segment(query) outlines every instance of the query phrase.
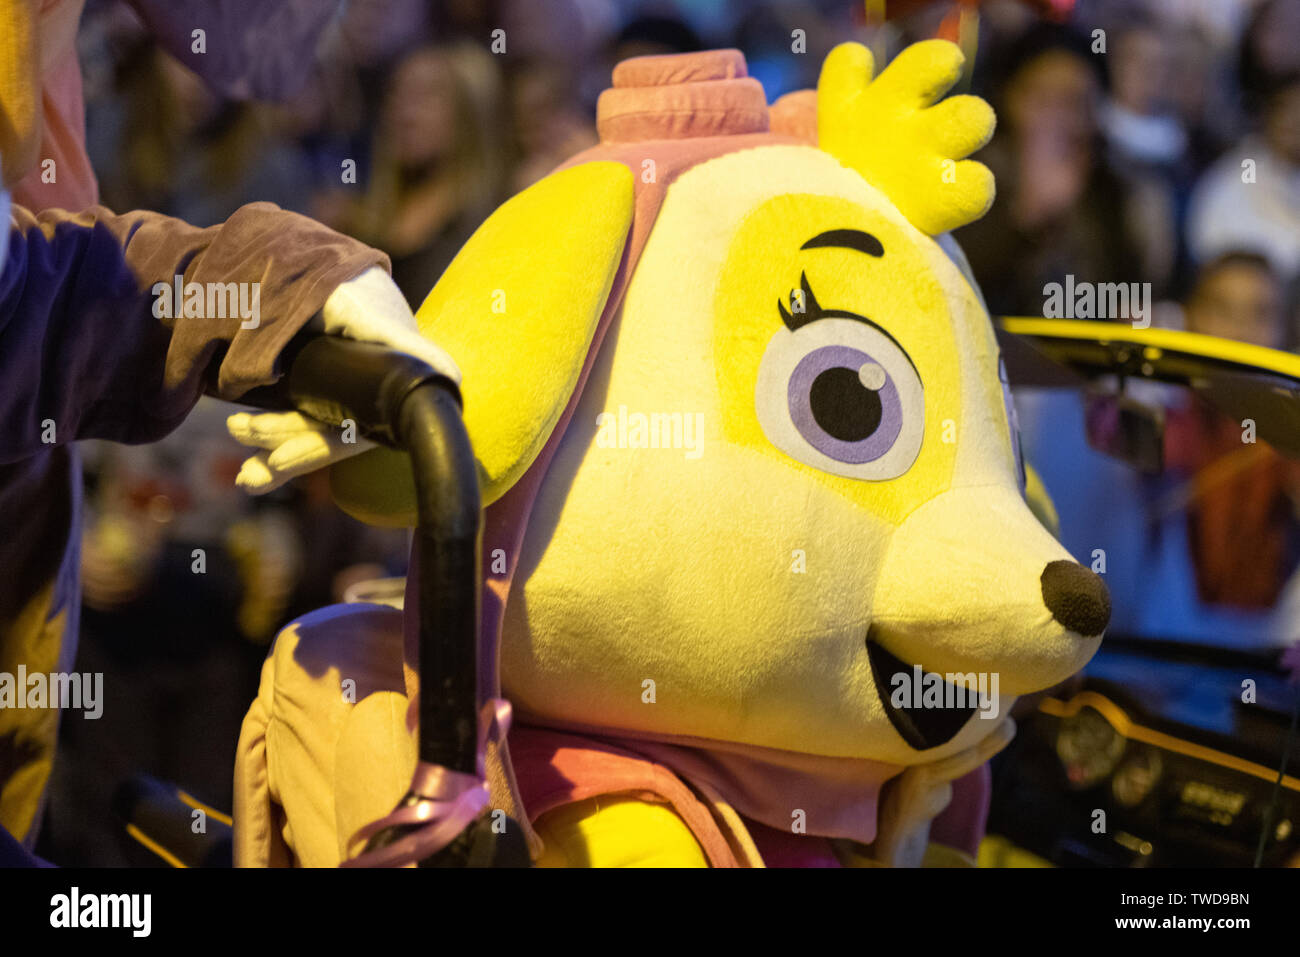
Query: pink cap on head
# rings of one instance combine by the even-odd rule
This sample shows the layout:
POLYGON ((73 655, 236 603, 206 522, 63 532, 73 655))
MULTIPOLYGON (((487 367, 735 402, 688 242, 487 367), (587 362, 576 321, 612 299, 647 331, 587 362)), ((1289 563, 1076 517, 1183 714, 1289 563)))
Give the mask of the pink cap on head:
POLYGON ((721 49, 690 53, 636 57, 623 60, 615 66, 612 75, 612 86, 619 88, 671 85, 748 77, 746 61, 742 52, 735 49, 721 49))
POLYGON ((598 101, 597 126, 602 143, 624 143, 651 140, 682 139, 768 132, 769 118, 765 94, 760 82, 748 76, 743 54, 737 50, 716 50, 696 53, 632 58, 618 64, 613 71, 613 86, 602 93, 598 101))

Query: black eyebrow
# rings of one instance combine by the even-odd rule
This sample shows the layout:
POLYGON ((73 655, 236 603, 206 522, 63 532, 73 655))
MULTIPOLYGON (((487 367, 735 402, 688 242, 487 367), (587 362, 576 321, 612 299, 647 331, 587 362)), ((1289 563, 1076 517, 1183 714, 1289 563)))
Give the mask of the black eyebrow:
POLYGON ((861 230, 845 229, 834 229, 822 233, 805 242, 801 249, 836 247, 853 249, 874 257, 883 257, 883 244, 874 236, 861 230))
POLYGON ((896 346, 912 367, 914 371, 918 371, 909 353, 887 329, 869 318, 860 314, 845 310, 823 308, 815 297, 805 271, 801 276, 801 289, 803 296, 802 309, 796 310, 796 290, 792 290, 790 296, 790 308, 786 307, 785 303, 778 299, 778 310, 784 325, 792 332, 821 319, 834 318, 847 319, 861 323, 876 330, 896 346))

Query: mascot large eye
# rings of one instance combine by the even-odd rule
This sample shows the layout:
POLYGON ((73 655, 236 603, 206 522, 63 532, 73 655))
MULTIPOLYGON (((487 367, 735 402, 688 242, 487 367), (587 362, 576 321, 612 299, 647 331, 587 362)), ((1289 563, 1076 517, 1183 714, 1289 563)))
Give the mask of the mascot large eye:
POLYGON ((757 414, 766 437, 779 449, 802 462, 836 475, 869 480, 888 480, 905 473, 919 454, 924 428, 924 395, 919 377, 907 353, 883 330, 861 319, 822 318, 793 330, 781 329, 771 341, 760 364, 756 394, 757 414))

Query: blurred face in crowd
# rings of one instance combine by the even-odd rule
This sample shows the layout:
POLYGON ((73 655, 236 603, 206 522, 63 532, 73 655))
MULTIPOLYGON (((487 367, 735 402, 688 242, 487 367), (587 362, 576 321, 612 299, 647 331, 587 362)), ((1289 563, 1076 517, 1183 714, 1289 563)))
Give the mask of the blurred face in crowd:
POLYGON ((164 85, 170 89, 175 99, 183 129, 187 131, 201 127, 214 116, 221 101, 209 89, 199 77, 173 57, 159 52, 157 56, 164 85))
POLYGON ((1050 134, 1063 140, 1076 143, 1089 139, 1094 129, 1094 108, 1098 91, 1095 77, 1090 67, 1073 54, 1062 50, 1051 50, 1036 57, 1021 68, 1012 80, 1006 92, 1006 108, 1011 127, 1017 133, 1050 134))
POLYGON ((397 69, 392 79, 386 103, 386 121, 389 134, 388 140, 397 155, 390 157, 402 167, 415 168, 430 165, 451 153, 455 144, 457 101, 456 83, 453 71, 445 57, 435 50, 425 50, 408 57, 397 69))
POLYGON ((525 151, 542 149, 551 132, 550 128, 556 115, 564 109, 565 83, 560 67, 533 60, 515 77, 511 92, 512 116, 520 143, 525 151))
POLYGON ((1245 262, 1230 262, 1212 268, 1200 281, 1187 306, 1187 327, 1189 331, 1271 348, 1281 348, 1284 344, 1284 330, 1280 287, 1272 273, 1260 264, 1245 262))
POLYGON ((1213 73, 1205 67, 1215 58, 1215 50, 1202 32, 1192 28, 1177 31, 1171 43, 1172 57, 1168 85, 1164 91, 1184 120, 1191 124, 1201 123, 1209 94, 1213 73))
POLYGON ((1271 148, 1279 155, 1295 165, 1300 166, 1300 82, 1294 82, 1273 96, 1271 100, 1265 123, 1265 134, 1271 148))
POLYGON ((1124 33, 1119 39, 1111 62, 1111 79, 1114 98, 1119 104, 1136 113, 1150 115, 1162 112, 1166 106, 1166 98, 1171 87, 1173 52, 1171 43, 1156 30, 1139 29, 1124 33))
POLYGON ((1248 40, 1262 64, 1269 72, 1276 76, 1289 74, 1300 68, 1300 43, 1296 42, 1300 34, 1300 0, 1275 0, 1269 4, 1248 40))
POLYGON ((415 37, 422 35, 427 29, 430 11, 425 0, 349 0, 342 18, 341 31, 354 61, 362 66, 377 66, 397 55, 415 37))

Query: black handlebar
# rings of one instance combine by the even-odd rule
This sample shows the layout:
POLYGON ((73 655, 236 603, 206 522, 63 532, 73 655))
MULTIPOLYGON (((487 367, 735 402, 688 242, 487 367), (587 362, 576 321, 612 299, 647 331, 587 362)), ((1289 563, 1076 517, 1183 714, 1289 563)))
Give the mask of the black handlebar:
MULTIPOLYGON (((282 401, 321 421, 343 426, 350 419, 362 435, 381 444, 407 451, 412 461, 417 502, 420 691, 418 743, 419 761, 470 775, 477 773, 481 505, 475 459, 461 415, 461 397, 456 384, 419 359, 378 346, 321 336, 298 342, 284 355, 288 373, 276 389, 282 401)), ((513 821, 500 833, 482 816, 455 840, 420 866, 527 866, 528 855, 520 827, 513 821)), ((369 848, 385 846, 402 835, 403 829, 391 828, 372 837, 369 848)), ((425 796, 409 792, 398 807, 420 802, 425 796)))
POLYGON ((419 759, 468 774, 475 774, 477 753, 477 648, 479 624, 478 578, 481 510, 474 456, 460 413, 460 394, 454 383, 418 359, 382 347, 323 336, 308 340, 290 356, 286 385, 288 399, 299 411, 336 426, 352 421, 361 435, 385 445, 406 450, 411 457, 417 498, 419 574, 420 660, 419 759))

